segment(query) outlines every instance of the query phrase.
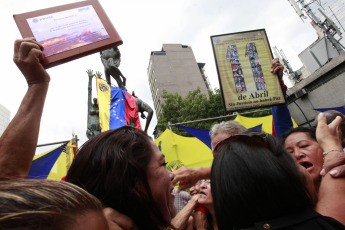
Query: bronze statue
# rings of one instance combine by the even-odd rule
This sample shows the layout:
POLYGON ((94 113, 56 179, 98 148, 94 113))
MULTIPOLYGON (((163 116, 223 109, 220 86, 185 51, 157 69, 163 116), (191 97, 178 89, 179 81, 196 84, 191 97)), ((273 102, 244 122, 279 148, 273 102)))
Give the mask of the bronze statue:
POLYGON ((118 68, 120 64, 121 60, 121 55, 119 49, 116 47, 109 49, 100 52, 100 54, 101 60, 104 66, 104 70, 107 83, 111 86, 111 82, 110 77, 111 76, 116 80, 118 87, 123 88, 121 89, 127 90, 125 86, 126 86, 126 79, 118 68))
MULTIPOLYGON (((94 136, 100 133, 101 133, 101 129, 99 121, 99 111, 97 98, 93 98, 93 104, 92 101, 92 79, 95 75, 94 75, 92 70, 87 70, 88 75, 89 79, 88 88, 88 109, 87 128, 86 135, 89 139, 94 136)), ((97 76, 101 76, 101 73, 97 72, 96 71, 97 76)))
POLYGON ((133 90, 132 94, 135 98, 139 114, 140 112, 141 114, 141 118, 146 119, 146 122, 144 131, 147 133, 148 128, 151 121, 153 115, 153 111, 151 107, 146 103, 137 97, 136 98, 135 94, 133 90), (148 112, 147 117, 145 116, 144 112, 148 112))

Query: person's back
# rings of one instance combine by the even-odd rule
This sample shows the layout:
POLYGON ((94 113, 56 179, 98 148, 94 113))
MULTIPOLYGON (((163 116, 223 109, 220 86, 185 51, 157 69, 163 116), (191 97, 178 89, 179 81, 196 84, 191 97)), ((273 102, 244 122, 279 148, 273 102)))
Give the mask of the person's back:
POLYGON ((297 166, 292 158, 284 149, 276 139, 266 134, 257 133, 245 135, 241 134, 232 136, 219 143, 214 149, 215 158, 212 166, 211 183, 216 216, 219 229, 246 228, 254 228, 259 225, 265 229, 318 229, 345 229, 342 224, 333 219, 326 217, 320 215, 313 210, 313 199, 315 196, 315 190, 308 190, 306 186, 312 184, 310 176, 307 172, 301 173, 304 168, 297 166), (313 228, 313 225, 318 227, 313 228))

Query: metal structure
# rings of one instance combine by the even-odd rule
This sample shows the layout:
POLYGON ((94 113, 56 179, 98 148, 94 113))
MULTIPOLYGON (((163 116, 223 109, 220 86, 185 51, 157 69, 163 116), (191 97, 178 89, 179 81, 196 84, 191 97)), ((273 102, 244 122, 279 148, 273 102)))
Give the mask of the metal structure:
POLYGON ((276 57, 279 58, 281 64, 282 62, 284 66, 284 74, 288 76, 290 80, 291 80, 296 84, 301 81, 301 75, 302 75, 301 71, 294 71, 291 66, 283 51, 284 50, 278 50, 278 48, 277 47, 273 47, 273 52, 276 57))
POLYGON ((336 34, 340 37, 339 41, 342 38, 341 35, 342 34, 339 29, 332 20, 323 13, 321 9, 319 9, 320 13, 324 16, 325 16, 325 20, 323 22, 314 14, 309 6, 311 4, 315 2, 319 4, 320 5, 319 1, 311 0, 313 1, 297 0, 299 1, 292 0, 288 0, 289 2, 295 10, 298 15, 302 18, 302 20, 307 18, 305 14, 311 19, 313 23, 319 27, 323 32, 325 36, 332 44, 338 52, 339 54, 343 52, 344 52, 344 48, 334 36, 336 34))

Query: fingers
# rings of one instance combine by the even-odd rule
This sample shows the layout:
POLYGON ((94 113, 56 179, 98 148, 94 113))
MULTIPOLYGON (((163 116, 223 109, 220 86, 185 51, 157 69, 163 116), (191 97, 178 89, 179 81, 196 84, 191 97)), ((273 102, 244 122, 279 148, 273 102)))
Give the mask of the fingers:
POLYGON ((278 58, 276 58, 272 60, 271 67, 271 73, 276 74, 278 75, 279 79, 279 80, 283 80, 282 79, 283 74, 284 66, 280 63, 278 58))
POLYGON ((42 63, 44 56, 43 51, 43 46, 38 43, 34 38, 26 38, 22 39, 15 40, 14 47, 14 52, 13 59, 15 63, 25 77, 29 87, 34 84, 48 84, 50 80, 50 76, 46 71, 42 63))
POLYGON ((176 175, 173 171, 174 175, 174 179, 172 181, 173 184, 175 185, 180 179, 178 175, 176 175))
POLYGON ((340 126, 342 122, 342 118, 339 116, 337 116, 329 125, 330 128, 334 128, 334 129, 336 128, 340 130, 340 126))
POLYGON ((321 176, 325 176, 329 171, 330 173, 333 177, 344 177, 345 175, 345 153, 343 152, 338 152, 338 153, 333 155, 331 159, 327 160, 324 164, 322 171, 320 173, 321 176))
POLYGON ((343 165, 341 166, 339 166, 335 168, 330 171, 330 175, 332 175, 332 176, 337 178, 340 177, 344 177, 345 175, 345 166, 343 165))
POLYGON ((35 41, 26 39, 27 40, 22 39, 24 40, 16 40, 15 45, 14 60, 16 64, 20 64, 21 62, 25 62, 36 61, 33 59, 38 59, 39 61, 43 59, 43 53, 41 49, 41 46, 36 42, 35 41))
POLYGON ((191 187, 193 185, 190 183, 185 183, 181 185, 180 183, 180 185, 177 192, 179 193, 181 191, 187 190, 186 189, 191 187))

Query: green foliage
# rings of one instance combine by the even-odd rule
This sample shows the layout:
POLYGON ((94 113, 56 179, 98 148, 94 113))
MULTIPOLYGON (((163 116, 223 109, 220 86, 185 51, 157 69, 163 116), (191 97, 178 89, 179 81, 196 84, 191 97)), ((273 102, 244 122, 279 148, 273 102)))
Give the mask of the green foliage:
MULTIPOLYGON (((177 93, 173 94, 167 93, 164 89, 162 97, 165 103, 161 104, 162 111, 159 117, 157 126, 159 131, 163 132, 168 126, 168 121, 172 124, 203 119, 224 116, 224 109, 220 89, 216 89, 208 92, 208 97, 200 92, 199 88, 193 91, 190 91, 187 97, 183 98, 177 93)), ((190 123, 182 126, 207 130, 210 130, 213 124, 218 123, 225 120, 229 120, 229 118, 225 118, 208 121, 190 123)), ((263 111, 259 110, 264 110, 271 108, 269 107, 264 108, 258 108, 240 111, 238 114, 256 111, 258 112, 245 114, 246 117, 259 117, 271 115, 271 110, 263 111)), ((190 134, 172 125, 172 131, 177 134, 184 136, 191 136, 190 134)), ((231 116, 231 120, 235 119, 235 116, 231 116)))
MULTIPOLYGON (((177 93, 173 94, 163 91, 162 99, 166 102, 161 105, 162 111, 159 117, 157 126, 160 131, 164 131, 168 126, 169 121, 173 124, 178 123, 197 120, 222 116, 224 115, 224 110, 222 102, 220 90, 215 88, 215 91, 209 91, 207 96, 201 93, 200 88, 190 92, 184 99, 177 93)), ((214 120, 210 121, 191 123, 185 126, 201 129, 209 130, 212 125, 221 121, 222 120, 214 120)), ((174 133, 184 136, 192 136, 184 131, 178 128, 173 126, 172 128, 174 133)))

